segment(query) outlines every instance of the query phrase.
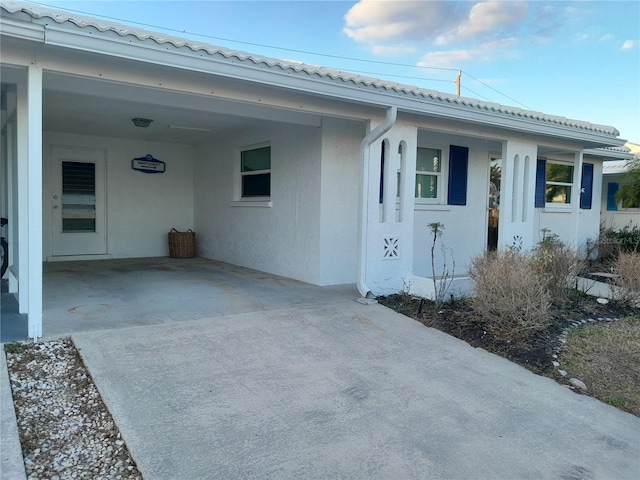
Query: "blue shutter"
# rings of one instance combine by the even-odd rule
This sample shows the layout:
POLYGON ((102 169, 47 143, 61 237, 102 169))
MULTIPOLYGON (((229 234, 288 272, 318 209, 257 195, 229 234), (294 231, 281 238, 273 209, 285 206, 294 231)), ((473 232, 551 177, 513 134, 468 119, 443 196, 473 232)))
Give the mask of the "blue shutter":
POLYGON ((615 196, 619 189, 619 182, 612 182, 607 184, 607 211, 617 211, 617 202, 615 196))
POLYGON ((537 160, 536 174, 535 197, 535 208, 544 208, 545 204, 546 178, 546 161, 541 159, 537 160))
POLYGON ((594 169, 594 165, 590 163, 583 163, 582 170, 581 183, 580 209, 591 209, 592 207, 593 176, 594 169))
POLYGON ((449 166, 448 191, 447 203, 450 205, 466 205, 467 201, 467 187, 468 165, 468 147, 454 146, 450 145, 449 166))

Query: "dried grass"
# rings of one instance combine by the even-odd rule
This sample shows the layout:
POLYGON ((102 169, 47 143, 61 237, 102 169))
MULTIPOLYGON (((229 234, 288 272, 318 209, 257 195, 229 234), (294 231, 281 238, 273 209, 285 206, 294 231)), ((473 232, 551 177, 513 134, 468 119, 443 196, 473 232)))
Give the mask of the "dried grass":
POLYGON ((567 342, 560 355, 561 368, 567 371, 569 376, 582 380, 587 386, 589 393, 600 400, 613 405, 635 415, 640 416, 640 317, 629 317, 616 322, 594 324, 578 329, 572 330, 567 337, 567 342))

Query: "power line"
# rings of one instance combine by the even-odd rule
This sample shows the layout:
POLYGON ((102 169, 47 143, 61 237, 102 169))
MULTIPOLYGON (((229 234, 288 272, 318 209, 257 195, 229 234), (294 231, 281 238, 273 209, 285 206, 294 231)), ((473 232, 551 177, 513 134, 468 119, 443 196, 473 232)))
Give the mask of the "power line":
MULTIPOLYGON (((460 72, 486 87, 516 103, 532 111, 533 109, 520 102, 482 81, 465 71, 457 68, 433 67, 421 65, 412 65, 403 63, 372 60, 321 53, 257 43, 236 40, 172 28, 104 15, 100 15, 73 9, 65 9, 68 11, 91 16, 137 25, 147 28, 160 30, 209 39, 257 47, 315 56, 335 59, 352 61, 372 64, 429 70, 450 71, 460 72)), ((427 81, 450 82, 450 80, 436 79, 431 79, 422 77, 406 76, 390 74, 382 74, 375 72, 368 72, 348 69, 354 73, 360 73, 382 77, 402 78, 416 80, 427 81)), ((465 86, 463 88, 488 101, 492 101, 465 86)), ((32 2, 39 5, 51 8, 56 8, 44 3, 36 2, 32 2)))
POLYGON ((529 110, 533 110, 533 109, 509 96, 501 92, 493 87, 478 79, 470 74, 466 72, 462 72, 484 86, 513 101, 524 107, 529 110))
MULTIPOLYGON (((372 60, 328 54, 271 45, 237 40, 205 34, 151 24, 103 15, 99 15, 87 12, 71 9, 66 9, 69 11, 86 15, 94 16, 116 21, 138 25, 148 28, 157 29, 186 35, 190 35, 204 38, 258 47, 316 56, 368 63, 392 66, 397 66, 426 69, 448 71, 458 71, 459 69, 440 67, 434 67, 418 65, 412 65, 394 62, 389 62, 372 60)), ((55 8, 43 3, 32 2, 44 6, 55 8)))

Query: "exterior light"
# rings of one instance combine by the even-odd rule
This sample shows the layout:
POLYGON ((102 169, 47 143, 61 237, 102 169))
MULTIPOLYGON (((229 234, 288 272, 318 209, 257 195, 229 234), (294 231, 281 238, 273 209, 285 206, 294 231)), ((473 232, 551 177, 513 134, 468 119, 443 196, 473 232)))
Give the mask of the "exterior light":
POLYGON ((132 119, 132 121, 136 127, 145 128, 149 126, 153 120, 145 118, 144 118, 137 117, 132 119))

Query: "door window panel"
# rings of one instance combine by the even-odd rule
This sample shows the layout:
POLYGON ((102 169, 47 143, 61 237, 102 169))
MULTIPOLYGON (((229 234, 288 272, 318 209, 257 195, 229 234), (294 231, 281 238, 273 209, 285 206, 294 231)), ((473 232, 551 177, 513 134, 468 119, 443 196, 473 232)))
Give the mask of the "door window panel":
POLYGON ((96 196, 95 163, 72 162, 62 161, 62 229, 63 233, 96 232, 96 196))

